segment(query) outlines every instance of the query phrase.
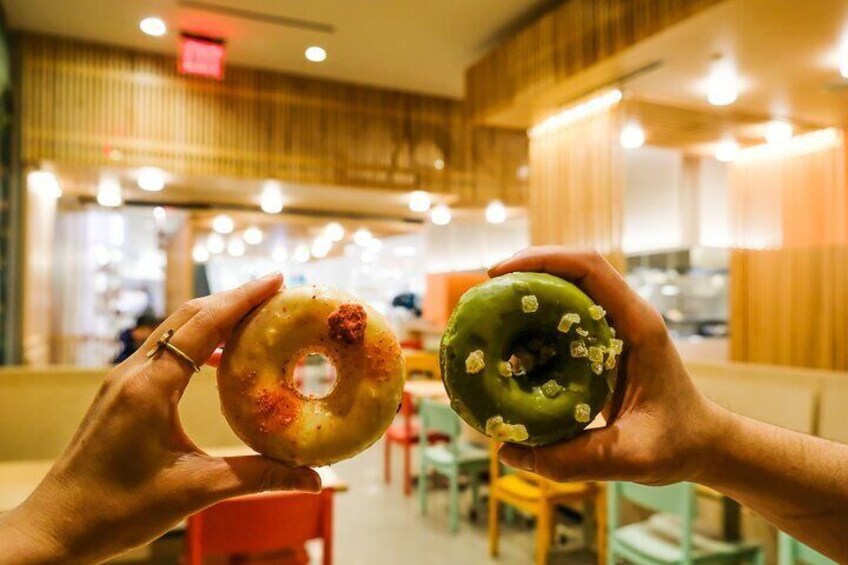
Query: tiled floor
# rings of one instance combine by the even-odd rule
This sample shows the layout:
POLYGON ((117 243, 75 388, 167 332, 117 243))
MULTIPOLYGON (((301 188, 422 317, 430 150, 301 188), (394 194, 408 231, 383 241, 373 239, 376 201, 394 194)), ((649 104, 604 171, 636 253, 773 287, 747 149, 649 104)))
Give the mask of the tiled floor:
MULTIPOLYGON (((459 533, 453 536, 448 529, 448 498, 445 490, 434 490, 430 496, 429 513, 423 517, 419 514, 416 493, 409 497, 403 497, 400 483, 401 451, 394 448, 394 482, 388 485, 383 482, 383 444, 379 443, 363 454, 337 465, 336 469, 350 485, 350 491, 336 495, 335 516, 335 562, 339 565, 430 565, 434 563, 455 565, 478 564, 523 565, 533 562, 534 530, 532 525, 519 518, 514 525, 502 525, 501 556, 497 559, 488 558, 485 502, 480 504, 478 520, 469 522, 470 493, 463 493, 462 519, 459 533)), ((549 564, 595 564, 595 556, 582 548, 582 533, 579 527, 561 527, 557 532, 567 534, 569 542, 551 552, 549 564)), ((182 548, 182 538, 172 537, 154 544, 141 562, 160 564, 178 564, 182 548)), ((310 554, 321 551, 317 548, 311 548, 310 554)))

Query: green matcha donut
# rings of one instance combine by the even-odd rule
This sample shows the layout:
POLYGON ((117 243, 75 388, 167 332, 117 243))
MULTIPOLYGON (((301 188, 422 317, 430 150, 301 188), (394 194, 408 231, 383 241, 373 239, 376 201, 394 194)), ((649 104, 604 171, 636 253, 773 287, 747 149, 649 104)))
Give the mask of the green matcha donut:
POLYGON ((462 297, 452 315, 441 343, 440 360, 443 380, 454 410, 472 427, 498 440, 529 445, 544 445, 571 437, 585 428, 604 406, 614 388, 617 376, 616 360, 624 345, 604 319, 605 312, 577 287, 552 275, 540 273, 511 273, 488 281, 469 290, 462 297))

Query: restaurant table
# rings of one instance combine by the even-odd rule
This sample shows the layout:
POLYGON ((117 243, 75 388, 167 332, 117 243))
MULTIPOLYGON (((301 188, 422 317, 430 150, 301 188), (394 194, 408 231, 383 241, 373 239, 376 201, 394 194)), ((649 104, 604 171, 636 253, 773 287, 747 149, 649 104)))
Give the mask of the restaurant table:
MULTIPOLYGON (((34 490, 53 464, 53 460, 30 460, 28 461, 12 461, 0 462, 0 513, 12 510, 27 498, 34 490)), ((335 492, 344 492, 348 490, 348 485, 340 475, 331 467, 320 467, 315 469, 321 477, 323 488, 335 492)), ((246 447, 231 447, 229 448, 211 448, 205 451, 214 457, 250 455, 256 453, 246 447)), ((181 523, 176 529, 183 529, 185 525, 181 523)))

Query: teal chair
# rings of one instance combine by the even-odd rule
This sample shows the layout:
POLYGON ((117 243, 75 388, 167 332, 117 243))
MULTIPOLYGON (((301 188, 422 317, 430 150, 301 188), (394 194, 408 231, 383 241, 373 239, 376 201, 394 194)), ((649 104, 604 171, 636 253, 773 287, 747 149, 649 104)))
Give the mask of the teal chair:
POLYGON ((630 483, 613 482, 608 485, 607 501, 608 507, 608 565, 614 565, 620 557, 629 562, 646 565, 671 564, 706 564, 735 563, 746 561, 755 565, 763 565, 764 559, 761 548, 757 544, 719 541, 704 537, 694 531, 694 524, 697 514, 697 503, 692 483, 681 483, 660 487, 648 487, 630 483), (647 521, 620 526, 620 509, 622 500, 630 501, 638 506, 656 512, 647 521))
POLYGON ((837 563, 822 555, 786 534, 781 532, 779 535, 778 565, 794 565, 798 564, 811 565, 837 565, 837 563))
POLYGON ((459 476, 465 474, 468 478, 472 488, 473 505, 475 509, 478 501, 480 475, 488 470, 489 458, 488 450, 463 441, 461 434, 461 424, 459 418, 448 405, 423 399, 419 407, 420 432, 420 472, 418 482, 418 488, 421 514, 427 514, 427 472, 432 470, 449 478, 450 517, 450 531, 456 533, 459 527, 459 476), (449 438, 448 442, 432 445, 428 444, 426 438, 433 432, 443 434, 449 438))

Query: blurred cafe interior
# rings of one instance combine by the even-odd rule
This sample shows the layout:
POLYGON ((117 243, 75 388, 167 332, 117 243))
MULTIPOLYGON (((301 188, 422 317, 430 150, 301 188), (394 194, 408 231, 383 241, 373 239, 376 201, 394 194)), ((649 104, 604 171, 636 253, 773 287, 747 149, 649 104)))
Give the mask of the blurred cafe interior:
MULTIPOLYGON (((282 563, 611 563, 604 484, 559 484, 511 473, 497 463, 487 439, 463 428, 458 442, 475 446, 468 456, 483 466, 458 467, 458 491, 445 474, 423 472, 414 410, 419 400, 444 397, 438 360, 439 339, 462 292, 487 279, 486 268, 532 244, 598 249, 661 314, 697 386, 719 403, 763 421, 830 439, 848 441, 848 178, 845 128, 848 122, 848 4, 838 0, 397 0, 292 2, 288 0, 2 0, 0 36, 0 328, 0 513, 22 502, 67 443, 106 373, 182 303, 281 270, 287 286, 330 285, 355 294, 387 317, 403 348, 407 368, 406 403, 384 438, 364 454, 331 467, 333 496, 322 498, 324 520, 299 540, 281 542, 282 563)), ((766 563, 778 563, 781 534, 760 517, 717 491, 695 486, 698 535, 724 547, 756 544, 766 563)), ((179 408, 184 427, 198 445, 211 450, 246 450, 220 414, 213 368, 194 377, 179 408)), ((118 560, 141 563, 200 563, 189 556, 191 521, 118 560)), ((334 367, 319 354, 302 359, 296 372, 302 390, 320 396, 333 387, 334 367)), ((629 505, 621 512, 625 523, 649 519, 644 509, 629 505)), ((299 517, 284 514, 278 527, 299 517)))

